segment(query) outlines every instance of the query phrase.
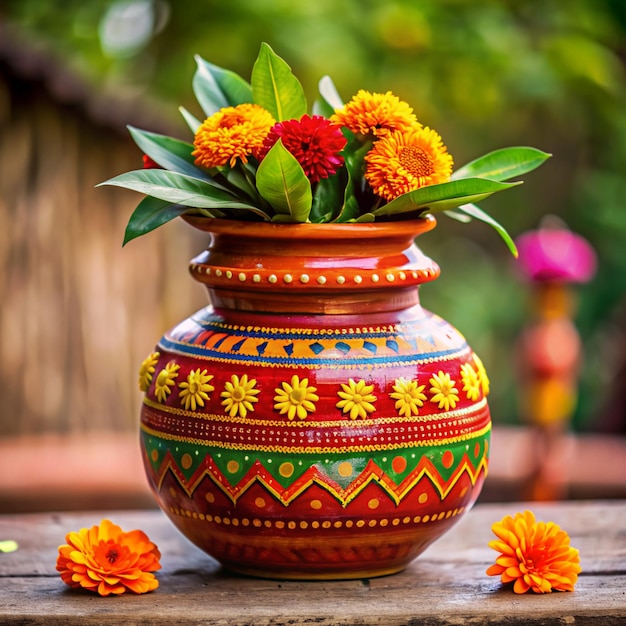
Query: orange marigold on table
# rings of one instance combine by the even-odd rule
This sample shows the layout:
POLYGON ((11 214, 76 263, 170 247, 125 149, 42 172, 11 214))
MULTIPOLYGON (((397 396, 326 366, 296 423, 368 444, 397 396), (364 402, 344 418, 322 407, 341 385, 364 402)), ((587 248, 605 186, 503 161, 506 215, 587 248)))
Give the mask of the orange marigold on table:
POLYGON ((66 537, 67 544, 59 546, 56 568, 64 582, 72 588, 83 588, 103 596, 124 594, 127 590, 139 594, 152 591, 158 587, 158 581, 153 572, 161 568, 160 561, 160 553, 156 545, 152 543, 144 532, 137 530, 126 532, 106 518, 98 525, 94 525, 91 529, 84 528, 77 532, 69 532, 66 537))
POLYGON ((581 571, 579 551, 570 546, 570 536, 553 522, 537 522, 533 513, 527 510, 522 513, 517 513, 515 517, 507 516, 492 525, 492 530, 498 539, 490 542, 488 546, 500 553, 495 564, 488 568, 486 574, 494 576, 500 576, 503 583, 513 582, 513 592, 520 594, 531 590, 536 593, 549 593, 553 591, 572 591, 581 571))

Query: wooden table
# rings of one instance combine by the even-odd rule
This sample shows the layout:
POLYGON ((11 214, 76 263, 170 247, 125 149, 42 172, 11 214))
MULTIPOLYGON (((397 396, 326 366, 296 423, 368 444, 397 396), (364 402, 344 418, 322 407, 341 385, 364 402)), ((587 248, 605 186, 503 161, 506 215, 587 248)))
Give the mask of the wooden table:
POLYGON ((297 582, 261 580, 239 577, 222 571, 217 563, 185 540, 159 511, 32 514, 0 516, 0 539, 15 539, 19 545, 17 552, 0 554, 0 624, 86 624, 159 625, 228 624, 380 624, 386 626, 401 624, 449 625, 474 624, 595 624, 606 626, 626 624, 626 501, 477 505, 453 529, 410 565, 406 572, 385 578, 332 582, 297 582), (57 548, 67 532, 98 523, 106 516, 126 530, 143 529, 162 551, 162 569, 158 574, 160 588, 151 594, 101 598, 94 594, 72 591, 63 584, 55 570, 57 548), (517 595, 484 572, 496 555, 486 544, 492 539, 490 523, 530 507, 539 519, 554 521, 570 533, 572 545, 580 550, 583 571, 574 592, 517 595))

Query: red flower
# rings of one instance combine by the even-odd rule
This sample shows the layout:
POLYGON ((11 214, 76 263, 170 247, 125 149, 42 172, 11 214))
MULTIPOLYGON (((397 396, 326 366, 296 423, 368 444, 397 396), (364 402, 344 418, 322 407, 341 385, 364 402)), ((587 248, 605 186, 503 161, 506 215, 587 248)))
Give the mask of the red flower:
POLYGON ((143 154, 143 168, 146 169, 161 169, 161 166, 152 159, 152 158, 145 154, 143 154))
POLYGON ((260 161, 280 138, 284 146, 299 162, 310 181, 314 183, 333 174, 343 165, 344 159, 338 154, 345 146, 347 141, 341 132, 340 127, 321 116, 315 115, 311 117, 304 114, 299 120, 292 120, 276 123, 271 129, 264 142, 259 158, 260 161))

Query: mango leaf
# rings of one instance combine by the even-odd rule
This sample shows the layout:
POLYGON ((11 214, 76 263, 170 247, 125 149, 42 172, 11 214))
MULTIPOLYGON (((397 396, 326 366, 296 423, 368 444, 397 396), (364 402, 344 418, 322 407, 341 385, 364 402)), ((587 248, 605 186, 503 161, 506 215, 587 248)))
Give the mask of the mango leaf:
POLYGON ((148 233, 188 211, 188 207, 147 196, 138 205, 131 216, 127 225, 123 242, 123 246, 133 239, 148 233))
POLYGON ((187 124, 194 135, 197 131, 201 124, 201 121, 199 120, 184 107, 180 105, 179 111, 187 124))
POLYGON ((277 122, 292 119, 300 119, 307 111, 307 104, 303 89, 297 78, 293 75, 289 66, 283 59, 276 55, 269 45, 262 43, 258 56, 254 64, 251 77, 254 102, 269 111, 277 122))
POLYGON ((311 222, 318 223, 332 221, 334 213, 338 214, 341 208, 344 196, 344 189, 341 182, 347 179, 339 173, 338 174, 319 180, 316 185, 314 190, 312 207, 310 215, 311 222))
POLYGON ((195 55, 197 68, 192 81, 192 87, 195 95, 206 116, 210 116, 222 108, 252 102, 252 89, 248 82, 232 71, 224 69, 208 62, 198 55, 195 55))
POLYGON ((372 211, 376 215, 395 215, 415 211, 419 209, 427 209, 431 211, 444 211, 456 208, 462 205, 480 201, 497 192, 502 191, 521 184, 521 182, 505 183, 479 178, 468 178, 434 185, 425 186, 411 192, 402 195, 390 202, 372 211))
POLYGON ((472 220, 472 218, 465 214, 461 213, 456 210, 446 210, 442 212, 447 216, 451 218, 462 223, 470 223, 472 220))
POLYGON ((372 213, 367 212, 361 215, 357 218, 354 220, 350 220, 355 222, 356 223, 370 223, 375 221, 375 215, 372 213))
POLYGON ((532 171, 538 167, 553 155, 531 147, 511 147, 493 151, 470 162, 454 172, 450 180, 457 180, 472 177, 486 178, 497 181, 505 181, 532 171))
POLYGON ((518 250, 513 240, 504 227, 477 206, 473 204, 466 204, 458 207, 458 210, 493 227, 500 235, 516 259, 518 256, 518 250))
POLYGON ((342 99, 330 76, 327 75, 321 78, 318 84, 319 93, 324 100, 333 110, 343 108, 344 104, 342 99))
POLYGON ((209 180, 207 174, 195 166, 195 160, 191 153, 194 149, 193 145, 170 137, 138 129, 128 125, 129 131, 137 146, 146 154, 162 167, 176 172, 204 180, 209 180))
POLYGON ((346 151, 344 156, 345 162, 345 168, 348 175, 348 180, 345 188, 343 205, 339 214, 334 221, 341 223, 351 221, 357 218, 361 212, 360 204, 357 198, 357 193, 364 190, 354 188, 362 181, 362 176, 364 169, 364 158, 371 148, 372 142, 368 141, 354 152, 346 151))
POLYGON ((260 194, 272 207, 279 214, 290 215, 293 221, 302 223, 308 220, 312 205, 312 196, 311 185, 298 161, 283 145, 279 139, 263 159, 258 168, 256 182, 260 194))
MULTIPOLYGON (((182 174, 158 169, 146 169, 127 172, 101 183, 96 186, 109 185, 116 186, 136 191, 175 204, 181 204, 189 208, 244 208, 256 211, 255 207, 241 201, 220 186, 182 174)), ((259 211, 263 216, 267 217, 263 212, 259 211)))

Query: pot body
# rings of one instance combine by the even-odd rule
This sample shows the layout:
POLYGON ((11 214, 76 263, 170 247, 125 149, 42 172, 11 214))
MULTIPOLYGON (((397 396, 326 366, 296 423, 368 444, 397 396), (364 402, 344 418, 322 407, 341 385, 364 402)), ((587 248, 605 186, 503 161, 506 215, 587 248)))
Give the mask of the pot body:
POLYGON ((196 226, 212 233, 210 247, 190 264, 193 276, 208 286, 211 304, 166 333, 142 366, 140 382, 146 392, 141 415, 141 439, 146 473, 159 505, 185 536, 232 571, 271 578, 321 579, 370 577, 398 572, 451 526, 476 500, 487 470, 490 429, 487 378, 481 363, 457 329, 419 305, 418 284, 437 278, 440 269, 415 246, 414 237, 434 226, 434 219, 376 225, 290 226, 189 219, 196 226))

